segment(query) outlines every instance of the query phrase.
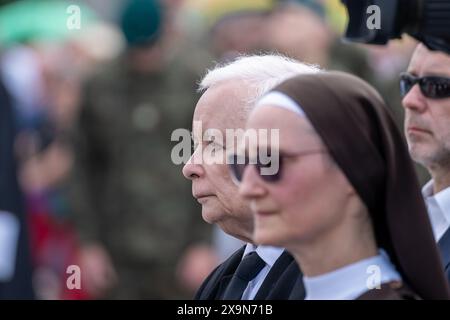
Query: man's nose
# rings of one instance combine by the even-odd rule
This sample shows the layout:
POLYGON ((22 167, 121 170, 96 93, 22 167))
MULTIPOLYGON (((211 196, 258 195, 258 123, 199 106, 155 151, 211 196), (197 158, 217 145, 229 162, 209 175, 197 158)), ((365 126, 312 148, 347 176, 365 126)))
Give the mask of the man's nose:
POLYGON ((405 109, 408 109, 419 112, 423 112, 426 108, 427 103, 426 98, 422 93, 418 84, 415 84, 402 100, 402 104, 405 109))
POLYGON ((194 180, 195 179, 203 176, 204 174, 204 167, 203 169, 201 154, 197 148, 191 156, 188 161, 184 166, 182 170, 184 177, 190 180, 194 180))

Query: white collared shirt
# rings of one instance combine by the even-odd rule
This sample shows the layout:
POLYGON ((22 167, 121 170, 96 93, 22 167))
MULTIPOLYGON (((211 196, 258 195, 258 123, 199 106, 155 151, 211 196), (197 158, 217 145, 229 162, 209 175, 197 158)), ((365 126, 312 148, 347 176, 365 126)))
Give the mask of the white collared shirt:
POLYGON ((422 194, 424 198, 426 204, 429 217, 432 227, 434 236, 437 243, 450 226, 450 187, 447 188, 435 194, 434 195, 433 188, 433 180, 430 180, 422 189, 422 194))
POLYGON ((379 285, 393 281, 400 281, 401 277, 390 260, 387 254, 384 250, 379 250, 379 255, 365 259, 338 269, 328 273, 312 277, 303 276, 306 293, 305 300, 352 300, 357 298, 371 289, 379 287, 379 285))
POLYGON ((247 244, 242 258, 251 252, 256 251, 259 256, 263 259, 266 264, 263 268, 254 279, 250 281, 243 293, 241 300, 253 300, 267 275, 272 267, 276 261, 281 255, 285 249, 281 248, 268 246, 256 246, 252 244, 248 243, 247 244))

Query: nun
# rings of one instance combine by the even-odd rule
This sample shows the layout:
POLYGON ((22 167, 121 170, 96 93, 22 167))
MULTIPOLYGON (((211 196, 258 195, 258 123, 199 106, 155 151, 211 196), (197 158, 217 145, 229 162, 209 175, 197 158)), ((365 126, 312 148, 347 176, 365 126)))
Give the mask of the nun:
POLYGON ((279 130, 279 139, 259 139, 256 144, 248 144, 230 159, 230 170, 234 179, 239 185, 239 193, 249 201, 255 218, 254 241, 259 244, 285 247, 293 254, 302 271, 307 300, 400 299, 449 299, 449 291, 413 167, 403 140, 382 98, 370 85, 358 78, 341 72, 323 72, 312 75, 302 75, 286 81, 261 98, 247 122, 247 130, 279 130), (261 155, 268 150, 278 155, 268 164, 261 155), (269 174, 263 169, 276 164, 277 170, 269 174))

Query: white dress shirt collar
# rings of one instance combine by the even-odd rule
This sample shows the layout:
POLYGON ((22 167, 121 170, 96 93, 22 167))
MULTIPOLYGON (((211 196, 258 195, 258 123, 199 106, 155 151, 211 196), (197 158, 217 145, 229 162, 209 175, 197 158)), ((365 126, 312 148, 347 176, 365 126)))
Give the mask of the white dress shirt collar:
POLYGON ((435 194, 434 195, 433 188, 433 180, 430 180, 422 189, 422 194, 426 203, 429 217, 432 227, 436 242, 438 242, 450 226, 450 187, 447 188, 435 194))
POLYGON ((248 243, 247 244, 242 258, 246 256, 247 254, 251 252, 256 251, 259 256, 263 259, 265 263, 271 267, 281 255, 284 250, 283 248, 268 246, 258 246, 248 243))
POLYGON ((328 273, 317 276, 311 277, 304 276, 303 279, 306 291, 306 296, 305 300, 352 300, 357 298, 364 293, 378 286, 376 285, 394 281, 400 281, 401 277, 390 260, 386 252, 380 250, 378 255, 357 262, 343 267, 328 273), (375 278, 379 275, 378 279, 375 278))
POLYGON ((243 254, 242 258, 246 256, 250 252, 256 251, 259 256, 263 259, 266 264, 257 276, 251 281, 249 283, 242 296, 242 300, 253 300, 269 272, 279 257, 280 257, 284 250, 283 248, 280 248, 268 246, 256 246, 252 244, 248 243, 247 244, 243 254))

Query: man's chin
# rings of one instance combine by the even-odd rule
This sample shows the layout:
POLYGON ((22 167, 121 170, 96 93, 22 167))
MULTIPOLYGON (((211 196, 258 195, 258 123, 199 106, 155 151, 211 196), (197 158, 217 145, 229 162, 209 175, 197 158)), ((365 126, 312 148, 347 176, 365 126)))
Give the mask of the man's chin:
POLYGON ((413 144, 409 144, 409 151, 410 155, 414 162, 426 167, 429 165, 433 157, 431 156, 433 152, 431 150, 427 150, 424 146, 417 143, 411 143, 413 144))
POLYGON ((206 204, 202 205, 202 217, 204 221, 210 224, 217 224, 221 219, 222 218, 222 214, 216 211, 218 211, 219 210, 215 210, 206 204))

